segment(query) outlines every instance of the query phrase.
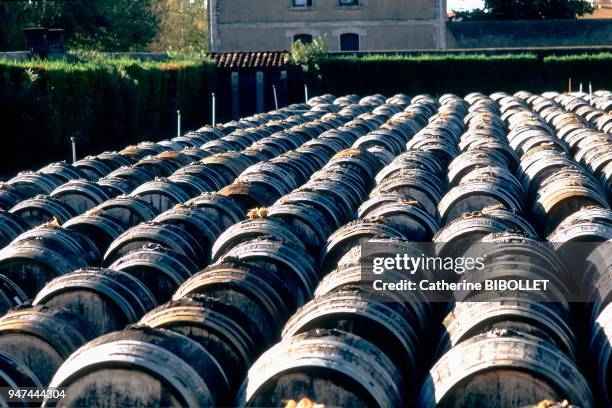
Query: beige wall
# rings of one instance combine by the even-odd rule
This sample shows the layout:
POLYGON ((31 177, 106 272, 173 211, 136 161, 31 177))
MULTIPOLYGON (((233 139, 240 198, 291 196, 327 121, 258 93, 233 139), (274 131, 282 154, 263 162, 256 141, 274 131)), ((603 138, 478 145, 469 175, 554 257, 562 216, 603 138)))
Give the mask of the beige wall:
POLYGON ((345 32, 360 34, 360 50, 392 50, 444 48, 444 28, 446 13, 446 0, 361 0, 359 6, 346 8, 338 6, 338 0, 313 0, 313 7, 309 9, 292 9, 290 0, 211 0, 211 51, 241 51, 290 49, 294 34, 327 35, 330 52, 339 50, 339 36, 345 32))

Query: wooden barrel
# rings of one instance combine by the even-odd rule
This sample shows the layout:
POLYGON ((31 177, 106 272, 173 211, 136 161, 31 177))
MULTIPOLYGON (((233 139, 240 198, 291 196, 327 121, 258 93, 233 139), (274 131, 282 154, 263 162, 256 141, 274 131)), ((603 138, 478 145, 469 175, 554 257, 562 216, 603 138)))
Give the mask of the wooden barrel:
POLYGON ((123 166, 106 175, 107 177, 114 178, 119 178, 127 180, 131 182, 137 183, 139 185, 152 180, 153 178, 148 172, 140 168, 133 166, 123 166))
POLYGON ((155 180, 144 184, 132 191, 131 196, 140 198, 153 206, 160 212, 166 211, 176 205, 187 201, 192 197, 182 188, 176 183, 168 179, 162 178, 156 178, 155 180))
POLYGON ((40 225, 55 219, 58 223, 62 224, 77 215, 73 208, 63 202, 48 196, 38 196, 21 202, 11 209, 10 212, 22 218, 29 228, 33 228, 40 225))
POLYGON ((293 303, 293 294, 280 276, 273 271, 259 268, 249 263, 232 260, 228 260, 210 266, 194 275, 182 284, 174 294, 173 299, 177 300, 185 296, 195 294, 205 294, 223 300, 226 304, 230 304, 244 311, 246 315, 265 317, 259 319, 261 324, 271 327, 275 338, 279 332, 282 326, 289 316, 289 308, 293 303))
POLYGON ((104 189, 109 197, 113 198, 122 195, 126 195, 130 193, 137 187, 141 184, 138 180, 123 178, 106 176, 98 180, 96 183, 104 189))
POLYGON ((27 301, 27 297, 25 293, 12 281, 4 275, 0 275, 0 315, 4 315, 8 310, 23 303, 27 301))
POLYGON ((77 168, 86 175, 86 179, 93 182, 97 181, 100 178, 104 177, 116 168, 115 166, 111 166, 103 160, 92 156, 89 156, 74 163, 73 166, 77 168))
POLYGON ((214 189, 215 191, 223 187, 231 182, 226 180, 222 174, 210 166, 205 165, 201 163, 194 163, 183 167, 176 171, 172 176, 187 175, 191 175, 197 177, 207 184, 215 187, 214 189))
POLYGON ((351 333, 364 339, 375 345, 386 354, 389 360, 393 361, 404 378, 409 394, 413 394, 420 379, 420 371, 423 367, 424 362, 420 354, 423 345, 420 332, 414 318, 402 304, 384 301, 373 297, 358 288, 348 288, 316 297, 304 306, 288 321, 283 330, 282 336, 285 340, 298 334, 307 332, 314 329, 336 329, 351 333))
POLYGON ((176 185, 186 192, 190 197, 194 197, 206 192, 213 192, 217 190, 217 183, 214 183, 201 178, 197 175, 193 174, 177 174, 175 173, 167 179, 176 185))
POLYGON ((78 232, 62 228, 54 224, 44 224, 44 225, 28 231, 20 235, 12 242, 12 246, 18 247, 23 243, 35 241, 40 241, 39 246, 47 245, 51 248, 60 246, 71 252, 76 256, 82 258, 91 266, 99 265, 101 261, 101 254, 94 242, 87 237, 78 232))
POLYGON ((249 263, 261 268, 270 270, 281 276, 294 295, 291 311, 292 309, 303 304, 312 297, 318 275, 315 269, 314 260, 300 248, 289 242, 280 241, 270 237, 261 237, 239 244, 230 250, 221 260, 236 259, 249 263))
POLYGON ((245 210, 240 205, 230 198, 214 193, 205 193, 184 203, 188 206, 197 208, 203 211, 211 217, 211 219, 215 220, 223 231, 226 229, 245 218, 246 214, 245 210))
POLYGON ((226 187, 225 187, 218 192, 219 195, 230 198, 236 202, 242 208, 243 213, 253 208, 266 207, 273 204, 274 201, 283 195, 277 192, 272 192, 263 185, 259 183, 241 182, 236 182, 226 187))
POLYGON ((141 319, 140 324, 155 328, 167 329, 185 335, 198 343, 212 355, 219 363, 226 375, 231 389, 236 391, 250 366, 261 353, 263 348, 269 346, 276 337, 276 333, 261 331, 260 316, 244 314, 241 310, 219 299, 203 295, 189 295, 162 305, 148 313, 141 319))
POLYGON ((324 213, 311 205, 299 202, 294 204, 276 204, 266 209, 269 218, 282 220, 291 226, 311 256, 317 257, 325 244, 328 236, 333 232, 333 226, 328 223, 324 213))
POLYGON ((334 232, 329 238, 319 257, 319 276, 323 276, 337 267, 338 262, 343 255, 348 252, 350 248, 358 244, 363 243, 374 237, 385 238, 404 238, 401 232, 392 226, 391 223, 381 218, 372 218, 357 220, 349 223, 334 232))
POLYGON ((328 196, 322 192, 304 188, 301 189, 284 196, 277 201, 274 205, 304 205, 312 207, 320 212, 324 215, 327 225, 329 225, 332 230, 339 228, 344 222, 344 216, 341 209, 337 205, 333 198, 328 196))
POLYGON ((179 286, 192 275, 199 270, 197 265, 183 254, 177 251, 154 244, 148 244, 138 249, 134 249, 123 256, 110 265, 110 269, 126 272, 134 276, 142 282, 151 292, 159 304, 168 301, 179 286))
POLYGON ((57 276, 88 266, 87 261, 73 250, 53 241, 45 241, 41 239, 31 239, 7 247, 0 251, 0 274, 4 275, 13 282, 25 293, 28 298, 33 297, 48 281, 57 276))
POLYGON ((280 219, 260 217, 253 215, 251 219, 237 223, 223 232, 214 243, 212 250, 212 260, 215 261, 219 259, 237 245, 255 238, 269 236, 281 241, 289 242, 300 247, 305 253, 306 250, 297 234, 290 225, 280 219))
POLYGON ((62 365, 53 378, 50 386, 66 389, 66 398, 57 400, 45 400, 45 407, 92 406, 110 407, 123 406, 175 406, 204 407, 229 405, 229 386, 222 368, 212 355, 196 342, 183 335, 168 330, 154 329, 146 327, 137 327, 105 335, 90 342, 75 353, 62 365))
POLYGON ((420 242, 430 241, 437 232, 439 228, 438 222, 434 214, 433 216, 428 213, 425 208, 415 201, 408 200, 385 204, 366 214, 367 218, 373 218, 382 217, 387 221, 406 238, 415 241, 420 242))
MULTIPOLYGON (((36 375, 22 362, 8 354, 0 352, 0 387, 13 390, 16 390, 29 388, 42 389, 43 387, 36 375)), ((30 403, 13 399, 9 400, 7 393, 3 392, 0 396, 0 406, 7 407, 34 407, 39 404, 34 403, 30 403)))
POLYGON ((513 406, 523 406, 545 400, 561 401, 566 399, 581 407, 594 407, 593 397, 586 381, 576 366, 567 356, 551 343, 529 335, 507 330, 499 330, 474 337, 459 344, 443 356, 432 368, 421 389, 417 407, 480 407, 503 406, 509 403, 513 406))
POLYGON ((608 304, 597 318, 593 325, 590 333, 589 350, 589 355, 591 362, 592 377, 597 393, 599 406, 610 406, 612 403, 612 322, 612 305, 608 304))
POLYGON ((243 181, 255 181, 259 180, 263 183, 269 184, 277 191, 279 191, 284 194, 291 191, 296 188, 301 184, 300 181, 305 181, 302 176, 294 171, 288 171, 279 164, 275 164, 270 161, 256 164, 251 166, 241 173, 238 180, 243 181))
POLYGON ((568 310, 562 306, 551 302, 544 298, 531 293, 521 292, 506 293, 502 292, 481 293, 469 298, 468 302, 457 302, 443 321, 444 329, 435 355, 439 357, 458 344, 477 335, 493 330, 511 330, 536 336, 553 344, 562 351, 571 359, 576 361, 577 353, 577 342, 573 329, 570 325, 571 317, 568 310))
POLYGON ((211 259, 211 249, 216 240, 220 237, 223 231, 219 225, 217 220, 204 210, 200 208, 188 206, 177 206, 155 217, 154 222, 162 224, 167 224, 176 226, 194 237, 199 244, 198 253, 198 259, 196 260, 199 265, 207 265, 211 259))
POLYGON ((337 330, 314 330, 287 339, 273 347, 261 356, 251 368, 238 394, 235 405, 240 406, 281 406, 302 400, 326 406, 381 407, 404 406, 407 402, 404 395, 405 391, 401 375, 388 357, 373 344, 357 336, 337 330))
POLYGON ((60 186, 62 183, 61 179, 50 174, 27 172, 21 172, 16 176, 6 182, 6 183, 20 195, 27 199, 40 195, 46 195, 51 194, 53 190, 60 186))
POLYGON ((169 177, 173 173, 181 167, 179 165, 169 160, 164 160, 158 157, 152 156, 147 156, 132 166, 147 172, 151 179, 162 177, 169 177))
POLYGON ((419 202, 426 209, 428 213, 435 216, 437 212, 437 207, 445 190, 445 183, 435 175, 433 175, 421 169, 411 169, 399 171, 386 178, 382 179, 381 181, 371 193, 370 197, 382 194, 397 193, 409 196, 414 200, 419 202))
POLYGON ((138 225, 128 230, 113 242, 107 251, 104 257, 104 265, 107 266, 116 261, 116 260, 134 250, 139 250, 146 244, 153 243, 178 252, 189 258, 192 262, 197 263, 200 258, 201 250, 200 245, 194 237, 187 232, 176 226, 171 224, 164 224, 153 222, 146 222, 138 225))
POLYGON ((24 363, 38 378, 43 386, 48 385, 53 375, 65 359, 73 352, 88 341, 96 337, 99 333, 77 314, 64 309, 38 306, 21 305, 0 318, 0 349, 24 363))
POLYGON ((27 198, 20 192, 16 189, 5 183, 0 183, 0 210, 5 211, 9 210, 27 198))
POLYGON ((63 227, 68 230, 77 232, 84 236, 93 242, 100 254, 105 253, 111 243, 127 230, 128 228, 118 220, 111 216, 91 209, 90 211, 82 215, 73 218, 64 224, 63 227))
POLYGON ((51 197, 63 202, 72 208, 77 214, 81 214, 103 203, 111 198, 102 187, 90 181, 82 180, 74 180, 60 186, 51 192, 51 197))
POLYGON ((6 211, 0 210, 0 248, 3 248, 9 244, 18 236, 26 231, 30 226, 19 216, 6 211))
POLYGON ((104 214, 112 217, 127 227, 133 227, 144 222, 152 221, 159 212, 155 207, 140 198, 127 196, 120 196, 104 202, 91 210, 97 213, 104 214))
POLYGON ((76 167, 63 161, 59 162, 51 163, 38 170, 39 173, 49 174, 61 179, 62 182, 67 182, 71 180, 86 178, 86 174, 77 167, 76 167))

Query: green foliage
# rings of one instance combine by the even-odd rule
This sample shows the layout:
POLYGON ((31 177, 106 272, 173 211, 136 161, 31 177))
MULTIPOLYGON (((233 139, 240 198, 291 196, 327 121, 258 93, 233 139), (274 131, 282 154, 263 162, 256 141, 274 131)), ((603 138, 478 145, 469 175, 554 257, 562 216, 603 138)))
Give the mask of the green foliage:
POLYGON ((88 60, 81 55, 77 63, 69 60, 13 62, 0 60, 0 121, 3 125, 2 140, 5 157, 0 163, 0 174, 4 175, 26 168, 34 168, 52 160, 61 160, 70 158, 69 139, 76 136, 79 156, 117 148, 146 139, 156 139, 173 134, 176 124, 176 110, 181 109, 184 129, 199 126, 207 121, 210 110, 207 99, 201 97, 213 91, 216 79, 214 62, 189 60, 170 60, 166 62, 142 62, 126 59, 107 60, 99 56, 88 60))
POLYGON ((158 33, 153 43, 149 45, 149 50, 156 52, 167 52, 174 55, 202 55, 208 48, 208 16, 204 0, 153 0, 155 14, 159 17, 160 23, 158 33))
MULTIPOLYGON (((311 86, 312 92, 328 92, 340 95, 350 93, 364 95, 378 93, 389 95, 401 92, 408 94, 429 93, 435 95, 441 95, 448 92, 464 95, 477 90, 491 93, 497 91, 515 92, 519 90, 528 90, 532 92, 542 92, 550 90, 562 91, 566 89, 568 78, 572 77, 574 83, 591 81, 597 89, 612 89, 612 77, 610 73, 612 54, 602 53, 593 55, 550 56, 544 58, 531 54, 484 55, 472 54, 459 54, 408 56, 400 56, 330 57, 321 63, 321 81, 311 86)), ((302 84, 296 83, 291 86, 299 90, 302 84)))
POLYGON ((67 45, 83 49, 92 49, 108 51, 134 51, 143 50, 156 36, 160 18, 153 12, 152 0, 81 0, 79 1, 34 1, 4 2, 0 3, 0 50, 24 50, 25 40, 22 32, 23 28, 34 26, 53 28, 65 29, 67 45))
POLYGON ((290 54, 290 62, 300 67, 304 73, 320 76, 321 63, 327 58, 328 49, 326 36, 320 36, 313 39, 312 43, 306 44, 299 40, 293 43, 290 54))
POLYGON ((457 21, 466 20, 525 20, 548 19, 572 19, 593 12, 593 8, 589 2, 585 0, 484 0, 484 9, 479 9, 468 11, 455 11, 455 17, 452 19, 457 21))

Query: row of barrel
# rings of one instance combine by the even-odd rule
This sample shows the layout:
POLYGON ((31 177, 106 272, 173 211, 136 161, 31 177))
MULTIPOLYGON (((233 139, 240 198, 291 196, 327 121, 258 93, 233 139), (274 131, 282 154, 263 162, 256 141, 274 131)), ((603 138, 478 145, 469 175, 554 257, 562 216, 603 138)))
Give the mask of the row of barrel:
MULTIPOLYGON (((127 232, 136 238, 119 237, 106 246, 105 270, 83 270, 56 278, 37 294, 34 308, 25 305, 7 314, 0 346, 15 373, 3 377, 35 382, 28 367, 45 374, 53 386, 69 387, 69 400, 49 400, 45 404, 125 406, 294 405, 304 400, 325 405, 388 406, 516 406, 547 398, 567 400, 584 407, 609 405, 610 329, 610 294, 605 249, 591 265, 590 278, 567 271, 562 245, 577 241, 596 243, 609 240, 610 214, 606 195, 589 165, 563 136, 565 127, 605 144, 594 123, 568 114, 561 95, 536 96, 527 94, 470 94, 464 100, 449 94, 436 99, 427 96, 383 98, 378 95, 362 102, 373 111, 368 116, 353 106, 360 119, 338 123, 305 144, 317 154, 299 156, 293 163, 265 161, 239 171, 235 180, 218 193, 198 196, 219 227, 216 233, 191 206, 172 216, 176 234, 137 232, 151 225, 141 223, 127 232), (473 251, 476 243, 502 244, 503 253, 493 255, 485 272, 465 273, 466 280, 517 277, 548 277, 555 290, 518 297, 516 293, 500 293, 496 299, 484 299, 480 293, 456 293, 453 302, 432 303, 418 293, 373 293, 364 260, 406 252, 417 257, 428 251, 457 257, 473 251), (592 302, 582 308, 569 304, 568 283, 579 277, 592 302), (72 351, 94 337, 141 319, 138 325, 97 338, 68 357, 72 351), (209 249, 201 253, 185 243, 190 235, 209 249), (37 322, 38 337, 24 336, 25 323, 37 322), (64 340, 48 329, 61 324, 64 340), (580 339, 581 323, 594 334, 580 339), (145 250, 149 255, 133 262, 129 257, 145 250), (81 318, 57 306, 79 311, 81 318), (554 251, 540 241, 554 241, 554 251), (144 314, 172 297, 172 301, 144 314), (211 262, 217 263, 193 275, 211 262)), ((315 108, 358 102, 354 96, 336 99, 325 96, 309 101, 315 108)))
MULTIPOLYGON (((92 298, 91 293, 81 304, 79 300, 83 294, 84 288, 90 288, 84 292, 91 292, 91 288, 95 286, 97 291, 101 291, 100 287, 106 287, 106 290, 102 290, 107 296, 109 292, 113 292, 112 287, 116 290, 118 286, 123 286, 123 296, 127 292, 126 287, 132 292, 127 300, 142 299, 140 303, 141 308, 136 308, 136 314, 144 309, 147 310, 152 303, 151 300, 156 296, 143 296, 142 285, 136 285, 134 279, 126 280, 125 276, 121 275, 120 279, 114 279, 120 276, 114 271, 79 271, 74 274, 63 276, 54 281, 40 293, 35 303, 39 304, 44 302, 39 298, 44 297, 48 302, 51 298, 51 303, 60 304, 63 306, 73 306, 82 312, 84 308, 89 313, 85 313, 90 319, 88 320, 98 323, 98 330, 102 326, 108 325, 109 316, 109 309, 108 304, 100 301, 105 296, 93 296, 97 300, 91 303, 92 298), (64 294, 66 286, 73 287, 77 294, 64 294), (118 282, 110 282, 114 280, 122 281, 120 285, 118 282)), ((273 177, 283 169, 280 165, 276 168, 268 169, 271 179, 270 181, 259 184, 260 190, 264 191, 258 195, 256 194, 258 185, 247 185, 247 190, 245 194, 244 189, 236 188, 232 189, 232 194, 225 195, 221 195, 210 197, 206 195, 199 197, 195 200, 204 201, 203 207, 209 208, 214 208, 218 214, 222 213, 232 215, 232 210, 235 209, 239 219, 242 217, 240 213, 254 202, 256 202, 260 205, 265 205, 274 195, 270 190, 266 191, 260 187, 276 188, 277 186, 272 182, 287 182, 286 173, 281 179, 273 177)), ((124 269, 131 273, 132 276, 136 275, 140 277, 149 288, 154 288, 153 292, 157 292, 158 298, 165 295, 158 286, 159 279, 154 279, 150 277, 153 275, 172 275, 168 270, 174 268, 174 275, 180 275, 176 270, 180 271, 185 268, 177 268, 175 256, 173 258, 174 264, 165 267, 166 270, 160 270, 164 268, 164 260, 160 257, 160 253, 167 252, 162 246, 148 247, 142 248, 142 251, 137 249, 136 252, 149 251, 149 258, 146 263, 141 258, 140 265, 135 265, 132 261, 132 270, 124 269), (151 269, 161 269, 157 271, 151 269)), ((330 156, 335 151, 351 145, 344 139, 336 138, 335 135, 328 135, 329 137, 318 147, 320 151, 318 155, 325 157, 326 153, 330 156), (326 146, 331 152, 325 152, 326 146), (344 142, 348 145, 343 146, 344 142)), ((54 312, 38 306, 33 310, 26 311, 28 308, 24 308, 22 313, 16 311, 6 316, 7 324, 10 324, 10 320, 15 318, 19 319, 25 317, 25 321, 29 318, 33 318, 34 315, 38 315, 37 319, 41 319, 41 314, 47 314, 49 318, 54 312)), ((356 134, 366 132, 371 127, 377 127, 377 121, 366 122, 362 121, 362 123, 359 122, 353 123, 353 127, 346 129, 346 134, 352 137, 356 134)), ((127 243, 118 242, 116 246, 126 251, 126 253, 130 253, 130 249, 138 248, 142 242, 151 241, 156 234, 149 234, 148 238, 141 236, 139 243, 138 239, 133 240, 130 238, 127 243)), ((12 345, 16 345, 16 349, 21 349, 22 357, 27 360, 29 355, 36 355, 35 346, 30 343, 26 346, 17 344, 13 341, 12 345), (27 349, 28 346, 34 348, 27 349)), ((79 340, 86 339, 91 332, 86 330, 69 330, 66 332, 61 332, 69 336, 78 333, 83 333, 79 340)), ((185 230, 189 231, 188 224, 193 223, 194 214, 190 214, 182 218, 187 227, 182 230, 184 242, 185 230)), ((322 183, 313 183, 313 188, 325 191, 331 191, 333 186, 322 183)), ((45 368, 43 363, 33 360, 28 363, 34 364, 41 373, 45 368)), ((125 300, 120 302, 120 297, 115 296, 113 301, 123 307, 123 309, 127 309, 125 300)), ((196 231, 202 234, 202 226, 209 227, 201 223, 198 225, 192 226, 191 231, 196 231), (199 232, 197 227, 200 227, 199 232)), ((355 114, 362 113, 363 109, 353 105, 352 109, 355 114)), ((373 106, 382 104, 383 100, 377 98, 372 101, 373 106)), ((166 239, 164 244, 171 247, 175 244, 171 239, 166 239)), ((386 113, 384 107, 381 107, 379 116, 384 116, 386 113)), ((47 358, 49 367, 53 365, 53 359, 47 358)), ((394 113, 402 109, 392 108, 390 113, 394 113)), ((194 252, 182 251, 187 253, 182 253, 185 255, 194 255, 194 252)), ((111 322, 111 328, 112 324, 121 325, 121 318, 118 322, 111 322)), ((53 371, 50 367, 47 373, 47 378, 53 371)), ((73 328, 79 328, 83 325, 73 324, 73 328)), ((21 350, 12 350, 13 354, 18 354, 21 350)), ((297 172, 294 168, 292 176, 297 176, 297 172)), ((135 313, 125 313, 127 318, 135 313)), ((179 229, 176 229, 176 235, 180 237, 179 229)), ((187 256, 183 256, 184 260, 189 261, 187 256)), ((305 179, 310 174, 306 171, 305 179)), ((291 211, 286 216, 292 217, 291 211)), ((8 344, 12 343, 10 339, 7 339, 8 344)), ((220 222, 222 217, 220 215, 219 220, 214 220, 220 222)), ((134 228, 142 227, 143 223, 134 228)), ((68 315, 63 314, 64 318, 68 318, 68 315)), ((227 398, 227 395, 222 394, 223 398, 227 398)), ((351 97, 351 101, 355 101, 354 97, 351 97)), ((376 148, 374 148, 374 154, 376 154, 376 148)), ((364 139, 363 144, 368 142, 364 139)), ((108 253, 113 253, 110 249, 108 253)), ((115 315, 110 312, 110 316, 115 315)), ((282 215, 283 211, 278 212, 282 215)), ((237 188, 242 186, 233 186, 237 188)), ((312 164, 316 167, 316 163, 312 164)), ((241 184, 249 184, 244 182, 241 184)), ((297 219, 301 218, 298 215, 297 219)), ((42 247, 47 247, 43 244, 42 247)), ((129 260, 125 263, 130 263, 129 260)), ((298 168, 297 170, 303 170, 298 168)))

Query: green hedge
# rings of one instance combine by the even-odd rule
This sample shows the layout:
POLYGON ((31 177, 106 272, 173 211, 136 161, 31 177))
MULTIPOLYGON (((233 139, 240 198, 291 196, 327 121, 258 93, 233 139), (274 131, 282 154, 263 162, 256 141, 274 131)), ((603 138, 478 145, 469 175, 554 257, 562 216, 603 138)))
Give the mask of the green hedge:
POLYGON ((574 84, 591 81, 596 89, 605 88, 612 89, 612 53, 604 53, 595 55, 576 55, 559 57, 555 56, 541 57, 531 54, 486 55, 472 54, 399 56, 332 57, 321 63, 321 79, 308 81, 317 92, 330 92, 336 94, 356 93, 362 95, 377 93, 391 95, 400 92, 411 94, 426 92, 435 95, 439 95, 449 92, 464 95, 474 91, 489 93, 497 91, 515 92, 519 90, 528 90, 534 92, 553 90, 561 91, 567 88, 568 78, 572 77, 574 84))
POLYGON ((184 129, 192 128, 207 122, 210 110, 208 98, 202 97, 213 92, 216 83, 214 63, 180 60, 165 62, 143 62, 121 59, 73 62, 57 61, 0 62, 0 138, 3 148, 3 158, 0 162, 0 175, 7 176, 19 170, 38 167, 47 162, 71 158, 70 136, 78 139, 77 152, 79 157, 109 149, 117 149, 147 139, 155 140, 172 135, 176 128, 176 110, 181 109, 184 129))

